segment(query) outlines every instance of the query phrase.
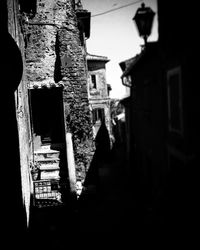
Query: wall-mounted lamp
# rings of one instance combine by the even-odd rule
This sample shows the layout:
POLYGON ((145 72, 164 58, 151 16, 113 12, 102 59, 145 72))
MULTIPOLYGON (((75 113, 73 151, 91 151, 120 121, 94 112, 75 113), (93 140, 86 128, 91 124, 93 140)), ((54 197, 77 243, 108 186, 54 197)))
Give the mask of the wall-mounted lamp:
POLYGON ((139 34, 144 40, 144 43, 146 47, 148 37, 150 36, 152 28, 154 18, 155 14, 155 12, 149 7, 145 7, 145 5, 146 4, 142 3, 140 8, 138 8, 134 17, 133 16, 133 21, 134 21, 137 27, 139 34))

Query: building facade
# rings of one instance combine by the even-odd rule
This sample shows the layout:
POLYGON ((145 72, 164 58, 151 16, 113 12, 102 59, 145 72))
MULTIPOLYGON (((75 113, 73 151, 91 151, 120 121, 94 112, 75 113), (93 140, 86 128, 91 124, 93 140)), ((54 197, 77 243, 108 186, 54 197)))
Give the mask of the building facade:
POLYGON ((3 103, 1 103, 1 113, 4 118, 3 126, 2 130, 4 134, 2 138, 2 145, 1 156, 6 160, 6 166, 2 168, 2 175, 7 182, 5 195, 2 196, 2 200, 4 204, 2 212, 4 217, 3 224, 4 231, 3 235, 5 234, 6 244, 9 245, 8 238, 6 237, 14 237, 17 231, 19 236, 15 243, 22 246, 22 240, 29 224, 31 197, 31 178, 29 166, 33 150, 33 143, 31 133, 29 101, 29 97, 26 82, 27 84, 25 69, 24 44, 24 37, 20 15, 19 6, 19 1, 8 0, 6 1, 1 1, 0 11, 2 36, 4 37, 2 47, 4 51, 2 59, 3 64, 1 68, 2 72, 2 78, 3 82, 2 87, 2 93, 3 103))
POLYGON ((163 95, 163 91, 161 83, 160 52, 157 41, 152 43, 149 43, 140 55, 136 56, 125 70, 121 78, 126 78, 131 79, 130 83, 131 91, 130 104, 131 102, 130 136, 131 158, 130 156, 131 165, 130 167, 133 172, 133 176, 137 176, 135 180, 135 187, 138 192, 137 194, 140 201, 141 206, 148 207, 154 206, 153 204, 160 194, 164 183, 163 179, 166 173, 166 162, 165 133, 165 118, 163 110, 165 100, 163 95))
MULTIPOLYGON (((24 28, 26 43, 26 71, 31 102, 33 132, 35 159, 42 165, 40 168, 42 174, 41 179, 60 179, 65 183, 69 180, 70 188, 75 192, 76 176, 76 170, 71 170, 80 163, 79 155, 83 153, 79 151, 80 143, 84 144, 84 139, 89 140, 91 124, 90 119, 90 113, 88 99, 85 38, 89 38, 90 28, 90 13, 82 9, 82 4, 76 5, 74 1, 38 1, 36 6, 37 12, 24 13, 24 28), (74 160, 68 159, 74 157, 72 152, 68 155, 69 152, 66 146, 67 140, 71 137, 65 137, 68 132, 72 134, 72 138, 75 158, 75 165, 70 166, 74 160), (48 154, 57 154, 56 159, 42 159, 37 155, 43 153, 48 154), (52 170, 50 173, 50 165, 54 166, 52 170), (44 161, 47 163, 45 167, 44 161), (87 130, 83 129, 87 127, 87 130)), ((89 162, 85 160, 86 168, 89 162)))
POLYGON ((166 117, 166 121, 165 125, 166 131, 166 141, 167 163, 169 174, 169 178, 171 191, 170 194, 172 198, 170 208, 175 210, 179 214, 175 225, 181 224, 180 228, 184 230, 188 225, 191 226, 198 215, 196 199, 197 193, 198 179, 199 151, 199 120, 198 122, 199 112, 198 83, 197 84, 198 74, 196 60, 196 56, 199 52, 199 47, 194 45, 196 42, 196 38, 188 34, 195 34, 197 28, 197 18, 198 16, 197 9, 184 3, 177 1, 171 7, 162 1, 158 0, 159 40, 162 53, 162 59, 163 71, 162 82, 166 103, 164 109, 166 117), (182 216, 186 214, 184 224, 182 221, 182 216), (177 13, 180 13, 179 19, 177 19, 177 13), (170 12, 170 18, 166 19, 170 12), (185 24, 181 25, 185 19, 185 24))
POLYGON ((87 69, 85 41, 90 35, 90 13, 83 9, 80 1, 41 1, 8 0, 1 2, 1 21, 2 31, 5 36, 3 47, 7 52, 3 58, 4 62, 2 71, 4 75, 3 79, 8 79, 4 86, 5 100, 4 106, 2 105, 2 115, 10 119, 4 123, 4 131, 7 136, 3 142, 5 150, 2 151, 2 156, 7 157, 9 167, 5 169, 6 179, 9 175, 9 188, 12 198, 5 196, 5 200, 9 207, 14 209, 14 213, 10 214, 6 227, 11 231, 16 229, 13 223, 19 228, 27 229, 30 218, 30 207, 35 204, 31 199, 50 199, 65 202, 71 195, 76 196, 76 179, 79 172, 85 171, 90 163, 93 151, 92 125, 91 114, 89 107, 88 92, 87 69), (39 174, 35 181, 32 172, 35 168, 39 174), (4 110, 5 104, 8 115, 4 110), (78 167, 83 165, 83 169, 78 167))
POLYGON ((88 68, 89 98, 90 109, 92 110, 93 132, 94 139, 98 131, 101 124, 102 120, 105 120, 106 125, 109 132, 110 133, 111 133, 111 129, 110 108, 110 101, 109 92, 111 89, 110 85, 107 83, 106 76, 106 63, 110 62, 109 61, 107 57, 88 54, 87 55, 87 66, 88 68))
MULTIPOLYGON (((198 165, 198 146, 199 130, 197 126, 198 109, 197 86, 195 79, 197 79, 197 72, 195 69, 195 54, 198 49, 193 47, 194 39, 190 37, 185 37, 185 27, 192 33, 195 29, 194 20, 196 15, 191 16, 189 13, 194 13, 187 6, 179 1, 172 6, 167 4, 162 1, 158 1, 159 38, 157 42, 149 42, 138 56, 129 60, 130 64, 125 62, 121 63, 123 72, 122 79, 124 84, 129 84, 131 91, 130 103, 131 115, 130 126, 132 131, 131 138, 131 160, 130 171, 133 171, 135 178, 134 192, 140 211, 154 211, 155 219, 152 223, 161 222, 168 226, 171 224, 175 225, 182 230, 186 228, 187 223, 191 223, 191 217, 187 212, 192 210, 195 211, 196 179, 196 165, 198 165), (187 24, 183 27, 182 22, 188 14, 187 24), (181 14, 177 20, 177 15, 181 7, 181 14), (184 223, 181 219, 185 217, 184 223)), ((145 212, 141 215, 144 216, 145 212)))

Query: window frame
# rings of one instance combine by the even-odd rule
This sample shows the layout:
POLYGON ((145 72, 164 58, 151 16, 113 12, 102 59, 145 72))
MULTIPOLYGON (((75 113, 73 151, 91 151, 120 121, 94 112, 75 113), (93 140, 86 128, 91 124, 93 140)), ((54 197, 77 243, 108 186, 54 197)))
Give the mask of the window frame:
POLYGON ((170 132, 173 132, 183 135, 183 107, 182 98, 183 100, 182 93, 182 79, 181 68, 182 67, 178 66, 167 71, 167 89, 168 107, 168 128, 170 132), (178 115, 178 126, 174 126, 172 119, 172 108, 171 103, 172 97, 169 95, 171 95, 170 86, 172 83, 172 77, 175 77, 173 76, 177 76, 178 81, 175 83, 178 84, 178 90, 179 94, 178 107, 179 110, 178 115))
POLYGON ((99 107, 97 108, 93 108, 92 111, 92 116, 93 124, 94 124, 99 121, 103 121, 101 120, 105 119, 105 112, 104 108, 99 108, 99 107))
POLYGON ((91 77, 92 89, 96 89, 97 91, 97 78, 96 74, 91 74, 90 77, 91 77), (95 81, 93 83, 93 77, 95 81))

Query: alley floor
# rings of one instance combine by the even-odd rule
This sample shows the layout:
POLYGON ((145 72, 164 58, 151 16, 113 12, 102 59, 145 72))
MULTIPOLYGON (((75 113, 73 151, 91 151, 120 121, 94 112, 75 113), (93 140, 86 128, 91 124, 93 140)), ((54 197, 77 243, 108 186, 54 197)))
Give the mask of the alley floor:
POLYGON ((83 190, 74 207, 69 204, 60 207, 36 208, 32 211, 32 219, 30 224, 29 237, 29 242, 32 242, 35 247, 43 249, 67 249, 69 245, 73 245, 75 249, 79 247, 87 247, 89 243, 95 249, 108 243, 115 247, 120 244, 124 245, 123 249, 130 244, 139 240, 144 241, 144 237, 149 236, 158 237, 158 235, 166 235, 170 237, 171 233, 179 231, 186 222, 187 215, 185 213, 186 209, 175 206, 182 197, 178 197, 174 192, 174 208, 170 209, 170 204, 163 198, 164 210, 154 212, 151 208, 145 210, 140 207, 138 209, 133 199, 132 194, 130 179, 126 171, 125 154, 124 156, 122 147, 113 154, 111 160, 102 164, 98 172, 99 176, 98 185, 93 184, 88 184, 83 190))
POLYGON ((75 245, 79 243, 75 240, 82 239, 88 241, 96 239, 100 236, 101 242, 105 239, 112 241, 113 237, 115 238, 115 242, 123 236, 127 236, 133 226, 130 216, 132 208, 131 209, 129 186, 126 170, 126 166, 125 157, 122 149, 120 153, 113 154, 109 161, 105 163, 102 163, 98 171, 99 178, 98 185, 92 184, 85 186, 75 206, 66 205, 62 207, 34 208, 32 212, 32 219, 30 225, 30 231, 29 236, 33 241, 36 246, 41 245, 48 246, 46 245, 61 247, 58 249, 65 249, 64 246, 70 241, 74 242, 75 245))

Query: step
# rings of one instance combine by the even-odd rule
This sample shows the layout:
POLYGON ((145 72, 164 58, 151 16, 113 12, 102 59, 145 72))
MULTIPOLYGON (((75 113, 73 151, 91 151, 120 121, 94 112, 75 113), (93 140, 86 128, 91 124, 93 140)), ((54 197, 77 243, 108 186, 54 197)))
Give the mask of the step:
POLYGON ((40 148, 34 151, 34 153, 49 153, 47 152, 52 153, 57 153, 60 151, 52 149, 43 147, 40 147, 40 148))
POLYGON ((50 164, 41 164, 39 167, 40 170, 53 170, 56 169, 54 170, 60 169, 59 164, 57 163, 54 163, 50 164))
POLYGON ((48 145, 43 145, 42 144, 41 149, 49 149, 50 150, 51 149, 51 145, 50 144, 48 145))
POLYGON ((60 178, 59 174, 59 170, 56 170, 52 171, 41 171, 40 175, 40 179, 42 180, 53 179, 59 179, 60 178))
POLYGON ((49 158, 59 158, 60 154, 60 152, 56 150, 48 149, 43 149, 41 148, 37 150, 34 153, 34 155, 36 160, 49 158))
POLYGON ((37 160, 37 161, 39 164, 39 168, 40 170, 45 169, 59 169, 59 163, 60 163, 59 159, 57 160, 41 159, 43 160, 37 160))
POLYGON ((42 165, 39 167, 40 171, 51 171, 58 170, 61 168, 59 166, 55 165, 42 165))
POLYGON ((35 160, 39 160, 42 159, 40 160, 44 159, 59 158, 59 153, 47 152, 49 153, 34 153, 35 159, 35 160))
POLYGON ((41 164, 55 163, 59 163, 60 161, 60 159, 56 157, 52 158, 54 157, 50 158, 40 159, 34 160, 41 164))

